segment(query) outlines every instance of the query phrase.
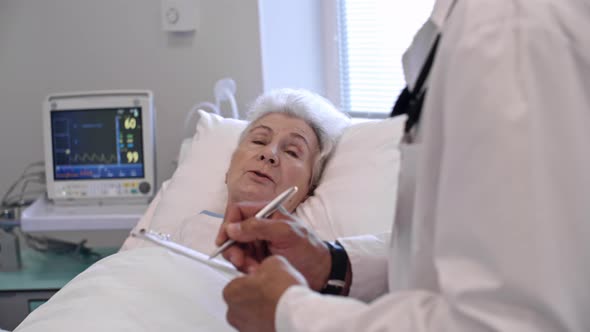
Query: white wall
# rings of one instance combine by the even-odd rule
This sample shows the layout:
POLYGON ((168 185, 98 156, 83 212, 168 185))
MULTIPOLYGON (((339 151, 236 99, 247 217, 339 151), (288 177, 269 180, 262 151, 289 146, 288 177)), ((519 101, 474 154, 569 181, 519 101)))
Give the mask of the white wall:
MULTIPOLYGON (((199 30, 195 33, 172 34, 161 30, 160 14, 161 0, 0 0, 0 195, 4 193, 27 164, 43 159, 43 145, 41 111, 43 98, 50 93, 83 90, 108 89, 149 89, 154 92, 157 111, 157 166, 159 183, 171 176, 174 169, 172 162, 178 151, 185 112, 196 102, 213 100, 213 85, 220 78, 233 77, 237 84, 236 102, 242 112, 261 92, 280 87, 295 87, 306 88, 324 94, 320 0, 195 0, 200 6, 199 30)), ((105 231, 101 232, 67 232, 48 234, 75 241, 86 238, 91 246, 115 246, 120 244, 126 235, 125 231, 105 231)))
POLYGON ((241 110, 263 91, 259 33, 258 4, 257 0, 195 0, 200 2, 200 17, 199 30, 195 33, 176 35, 161 31, 159 0, 0 0, 0 194, 5 192, 27 163, 43 159, 41 104, 47 93, 82 90, 132 88, 154 90, 157 109, 157 165, 159 182, 169 177, 173 170, 172 162, 177 152, 180 140, 180 131, 185 113, 196 101, 213 101, 213 85, 218 78, 233 77, 237 84, 237 101, 241 110))

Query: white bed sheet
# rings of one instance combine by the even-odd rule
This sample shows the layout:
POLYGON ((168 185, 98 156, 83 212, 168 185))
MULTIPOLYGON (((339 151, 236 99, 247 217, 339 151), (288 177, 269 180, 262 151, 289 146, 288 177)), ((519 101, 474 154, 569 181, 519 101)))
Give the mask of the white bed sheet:
POLYGON ((78 276, 46 303, 30 314, 27 318, 15 331, 42 331, 46 332, 63 331, 234 331, 225 321, 226 306, 222 298, 222 290, 226 283, 240 273, 226 268, 213 268, 209 266, 158 247, 150 247, 121 252, 100 261, 78 276))

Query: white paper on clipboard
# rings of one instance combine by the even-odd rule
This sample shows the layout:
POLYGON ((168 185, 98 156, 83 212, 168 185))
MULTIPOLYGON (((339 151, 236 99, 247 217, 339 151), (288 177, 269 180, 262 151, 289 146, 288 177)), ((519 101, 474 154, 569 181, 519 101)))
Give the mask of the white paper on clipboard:
POLYGON ((238 272, 232 264, 220 258, 209 259, 209 256, 197 251, 177 243, 171 240, 169 235, 160 233, 152 230, 140 229, 139 231, 130 233, 132 236, 149 241, 153 243, 166 248, 174 252, 204 264, 227 272, 234 273, 238 272))

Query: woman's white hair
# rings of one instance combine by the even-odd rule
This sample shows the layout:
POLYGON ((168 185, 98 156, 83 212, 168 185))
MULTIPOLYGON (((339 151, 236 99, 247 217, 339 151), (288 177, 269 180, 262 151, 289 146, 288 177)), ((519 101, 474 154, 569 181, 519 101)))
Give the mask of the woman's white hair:
POLYGON ((249 131, 252 125, 259 119, 271 113, 282 113, 293 117, 302 119, 312 128, 318 139, 320 151, 318 158, 314 162, 310 184, 310 194, 315 189, 321 177, 326 162, 333 152, 336 144, 343 132, 345 128, 349 126, 351 121, 347 115, 339 111, 331 102, 319 95, 304 89, 277 89, 264 94, 258 97, 248 112, 247 117, 250 122, 248 126, 243 132, 240 138, 240 143, 249 131))

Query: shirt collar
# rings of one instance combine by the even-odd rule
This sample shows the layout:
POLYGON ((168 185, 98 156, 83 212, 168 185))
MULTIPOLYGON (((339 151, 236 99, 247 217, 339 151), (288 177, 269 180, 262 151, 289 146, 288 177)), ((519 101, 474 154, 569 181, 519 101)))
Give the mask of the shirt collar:
POLYGON ((411 44, 402 57, 402 61, 406 82, 411 90, 415 83, 425 60, 436 37, 440 32, 456 0, 437 0, 434 6, 431 14, 429 18, 420 29, 415 36, 411 44))
POLYGON ((438 31, 441 31, 444 24, 446 20, 449 15, 454 3, 457 1, 455 0, 437 0, 434 6, 429 20, 433 22, 433 24, 437 27, 438 31))

